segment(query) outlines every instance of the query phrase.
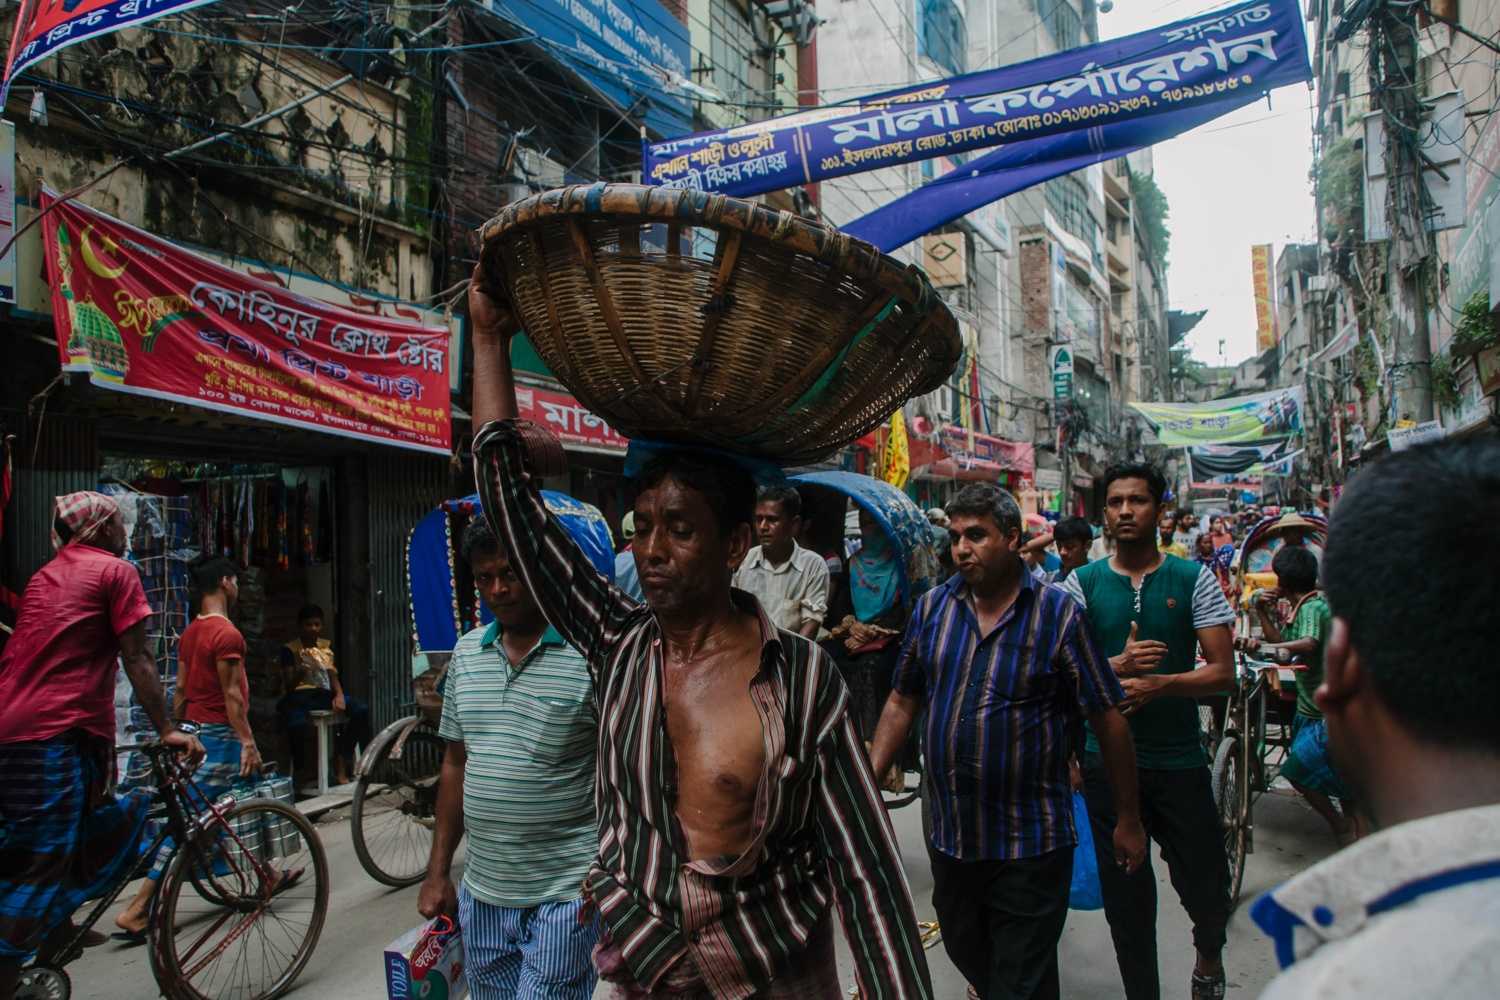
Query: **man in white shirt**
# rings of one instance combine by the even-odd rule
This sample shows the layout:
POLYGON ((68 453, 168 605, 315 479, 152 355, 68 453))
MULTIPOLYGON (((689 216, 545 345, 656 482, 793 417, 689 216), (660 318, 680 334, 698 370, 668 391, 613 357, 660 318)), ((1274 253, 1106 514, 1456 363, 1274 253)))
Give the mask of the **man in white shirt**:
POLYGON ((1500 579, 1490 570, 1500 557, 1500 440, 1490 436, 1412 448, 1385 458, 1353 479, 1334 511, 1321 571, 1333 616, 1316 703, 1324 714, 1330 753, 1340 775, 1365 802, 1378 831, 1308 870, 1254 903, 1251 916, 1272 939, 1283 971, 1262 998, 1462 998, 1495 996, 1500 974, 1500 678, 1494 653, 1500 638, 1500 579))
POLYGON ((796 490, 788 486, 762 487, 758 494, 755 515, 755 530, 760 544, 750 550, 733 578, 733 586, 754 595, 777 627, 815 639, 827 613, 830 576, 824 557, 797 544, 795 540, 800 528, 801 498, 796 490))

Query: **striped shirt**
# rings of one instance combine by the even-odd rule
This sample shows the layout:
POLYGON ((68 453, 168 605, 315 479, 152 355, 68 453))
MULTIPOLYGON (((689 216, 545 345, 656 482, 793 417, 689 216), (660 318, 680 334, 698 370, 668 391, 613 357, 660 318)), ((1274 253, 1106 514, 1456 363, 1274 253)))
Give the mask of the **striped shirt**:
POLYGON ((933 995, 898 849, 864 750, 846 713, 847 691, 825 655, 802 637, 776 630, 750 594, 731 592, 738 606, 759 616, 763 639, 760 668, 749 691, 762 721, 765 763, 755 794, 753 843, 738 859, 689 861, 674 809, 674 762, 663 702, 662 629, 649 607, 629 599, 600 576, 541 502, 511 421, 486 424, 475 440, 476 470, 484 509, 549 620, 588 660, 600 706, 599 767, 595 793, 599 816, 599 853, 585 885, 636 984, 651 990, 678 961, 691 958, 714 996, 734 1000, 763 991, 803 951, 831 903, 839 908, 863 997, 875 1000, 933 995))
POLYGON ((498 623, 469 631, 458 641, 448 670, 439 734, 443 739, 463 742, 466 752, 463 804, 465 826, 469 839, 464 883, 475 898, 495 906, 520 907, 577 899, 598 843, 592 791, 597 725, 590 675, 582 659, 551 627, 520 663, 512 666, 499 639, 498 623))
POLYGON ((990 633, 981 636, 970 589, 958 575, 921 597, 915 608, 892 681, 900 693, 923 700, 927 708, 922 743, 930 794, 932 846, 960 860, 1016 860, 1074 846, 1076 837, 1067 763, 1084 716, 1116 706, 1125 696, 1109 664, 1092 639, 1079 606, 1060 589, 1043 583, 1022 569, 1020 592, 990 633))

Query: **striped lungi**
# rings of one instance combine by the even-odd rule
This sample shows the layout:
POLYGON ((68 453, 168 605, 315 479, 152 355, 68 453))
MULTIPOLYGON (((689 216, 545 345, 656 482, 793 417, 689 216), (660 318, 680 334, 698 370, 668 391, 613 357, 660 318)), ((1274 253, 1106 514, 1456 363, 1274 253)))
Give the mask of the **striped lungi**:
POLYGON ((72 731, 48 740, 0 744, 0 958, 25 959, 33 953, 51 931, 64 923, 82 904, 105 893, 124 868, 134 864, 151 799, 150 791, 139 789, 117 799, 108 793, 113 745, 97 736, 72 731))
MULTIPOLYGON (((232 727, 227 724, 200 724, 197 735, 205 750, 205 756, 193 773, 192 780, 208 805, 229 792, 240 782, 240 769, 242 746, 232 727)), ((175 840, 167 836, 155 857, 148 875, 152 880, 160 880, 175 848, 175 840)), ((197 801, 197 796, 189 794, 194 806, 202 808, 206 803, 197 801)))
MULTIPOLYGON (((840 1000, 842 994, 837 972, 831 912, 826 912, 808 940, 806 949, 795 958, 791 967, 782 971, 770 985, 754 993, 755 1000, 840 1000)), ((603 977, 614 971, 614 981, 602 982, 605 1000, 709 1000, 713 997, 691 952, 687 953, 662 976, 655 989, 647 990, 633 983, 619 981, 628 978, 617 950, 605 932, 595 950, 595 961, 603 977)))

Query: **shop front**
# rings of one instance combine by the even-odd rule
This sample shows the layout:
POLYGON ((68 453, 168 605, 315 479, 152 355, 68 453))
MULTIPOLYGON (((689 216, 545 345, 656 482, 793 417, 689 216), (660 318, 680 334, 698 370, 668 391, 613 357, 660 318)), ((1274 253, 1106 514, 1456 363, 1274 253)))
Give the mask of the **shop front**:
MULTIPOLYGON (((3 585, 16 592, 51 553, 47 538, 53 497, 82 488, 114 494, 127 518, 129 558, 139 569, 152 607, 151 650, 166 686, 177 681, 177 640, 194 615, 190 565, 203 555, 225 555, 238 567, 239 599, 231 617, 246 638, 251 724, 264 755, 287 770, 289 747, 275 708, 284 692, 280 647, 297 636, 299 609, 317 604, 347 692, 368 703, 376 726, 410 712, 410 624, 405 595, 405 536, 416 519, 453 491, 450 331, 440 316, 298 276, 297 285, 257 267, 200 254, 70 202, 45 217, 43 243, 50 248, 41 311, 12 310, 6 333, 14 347, 0 376, 14 487, 4 514, 3 585)), ((145 726, 139 706, 131 706, 120 723, 145 726)))

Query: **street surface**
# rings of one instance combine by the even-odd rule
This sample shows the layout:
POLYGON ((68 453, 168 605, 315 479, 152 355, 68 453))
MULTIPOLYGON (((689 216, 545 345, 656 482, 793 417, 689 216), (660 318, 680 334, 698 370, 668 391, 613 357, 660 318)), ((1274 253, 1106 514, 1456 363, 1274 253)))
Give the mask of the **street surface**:
MULTIPOLYGON (((415 911, 416 887, 393 891, 374 882, 361 869, 352 848, 346 810, 335 810, 318 822, 331 865, 333 887, 328 918, 318 948, 290 996, 320 1000, 383 1000, 385 993, 381 955, 384 945, 421 920, 415 911)), ((1249 859, 1242 898, 1248 900, 1329 854, 1334 843, 1319 819, 1289 792, 1274 791, 1256 804, 1257 850, 1249 859)), ((1064 997, 1104 1000, 1120 996, 1120 986, 1107 925, 1101 912, 1072 912, 1059 947, 1064 997)), ((77 1000, 146 1000, 157 995, 145 948, 123 949, 112 943, 91 950, 69 969, 77 1000)), ((1154 861, 1158 877, 1160 914, 1158 930, 1164 999, 1185 998, 1192 959, 1189 924, 1167 880, 1166 868, 1158 853, 1154 861)), ((1243 904, 1232 919, 1227 957, 1229 997, 1255 998, 1274 975, 1276 966, 1268 941, 1254 928, 1243 904)), ((914 806, 893 813, 920 919, 932 920, 931 879, 921 836, 919 808, 914 806)), ((938 999, 963 1000, 965 984, 938 943, 928 953, 938 999)), ((848 952, 839 938, 840 972, 846 987, 853 982, 848 952)))

